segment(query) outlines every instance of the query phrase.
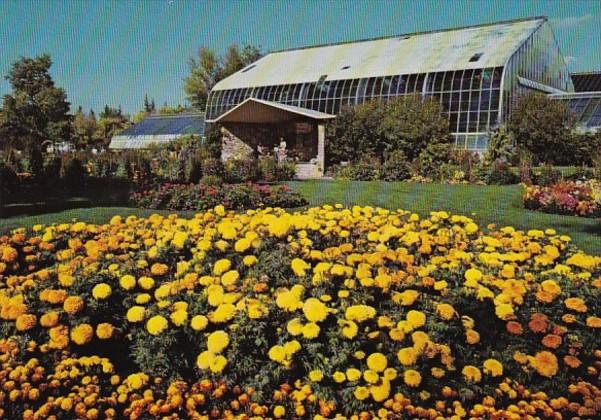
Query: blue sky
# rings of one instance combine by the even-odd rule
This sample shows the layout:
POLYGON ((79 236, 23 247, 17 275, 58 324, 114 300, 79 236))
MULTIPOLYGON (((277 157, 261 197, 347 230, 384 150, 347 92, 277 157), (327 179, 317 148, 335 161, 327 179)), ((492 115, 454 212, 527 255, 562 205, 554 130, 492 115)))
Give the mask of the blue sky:
MULTIPOLYGON (((232 43, 260 45, 266 51, 307 45, 392 35, 542 15, 548 16, 563 54, 567 58, 572 71, 601 70, 601 2, 597 0, 530 1, 526 0, 418 0, 396 1, 374 0, 306 0, 302 1, 236 0, 197 1, 177 0, 132 1, 76 0, 0 0, 0 74, 5 75, 13 62, 21 56, 33 56, 46 52, 50 53, 55 63, 51 71, 57 84, 65 89, 74 110, 79 105, 98 110, 106 104, 114 106, 121 105, 126 112, 133 113, 140 110, 145 92, 158 103, 184 104, 183 79, 188 72, 187 59, 196 53, 199 46, 206 45, 221 53, 232 43)), ((10 91, 9 83, 3 79, 0 83, 0 96, 10 91)))

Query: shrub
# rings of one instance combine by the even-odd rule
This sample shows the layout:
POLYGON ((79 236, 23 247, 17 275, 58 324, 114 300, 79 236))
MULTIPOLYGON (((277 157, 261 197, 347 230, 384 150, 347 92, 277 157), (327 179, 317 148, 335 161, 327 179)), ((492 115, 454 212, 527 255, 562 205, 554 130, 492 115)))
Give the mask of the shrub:
POLYGON ((60 176, 61 172, 62 162, 61 158, 57 157, 53 157, 47 161, 43 169, 43 180, 46 185, 51 185, 56 184, 60 180, 60 176))
POLYGON ((410 171, 406 156, 401 150, 397 150, 388 154, 380 171, 380 179, 387 181, 402 181, 410 178, 410 171))
POLYGON ((188 182, 193 183, 198 183, 201 179, 203 176, 203 171, 202 164, 201 160, 195 158, 191 162, 189 171, 187 179, 188 179, 188 182))
POLYGON ((203 176, 214 176, 223 177, 224 171, 223 163, 220 159, 216 158, 207 158, 202 162, 202 166, 203 176))
POLYGON ((223 184, 224 182, 222 178, 218 176, 214 175, 204 175, 200 180, 200 184, 202 184, 208 186, 218 186, 223 184))
POLYGON ((501 126, 491 134, 489 141, 487 150, 485 154, 485 161, 491 164, 496 161, 499 160, 509 164, 515 161, 516 156, 515 141, 506 126, 501 126))
POLYGON ((441 164, 449 162, 451 158, 453 147, 450 143, 442 142, 434 142, 428 144, 420 153, 418 157, 420 174, 424 176, 435 177, 438 169, 441 164))
POLYGON ((558 182, 562 179, 562 173, 551 165, 545 165, 541 168, 533 171, 534 179, 533 177, 533 182, 538 185, 545 186, 549 186, 558 182))
MULTIPOLYGON (((154 188, 135 192, 131 196, 131 203, 137 207, 181 211, 187 210, 200 211, 222 204, 227 208, 239 210, 266 206, 271 207, 297 207, 307 204, 306 200, 286 186, 277 185, 271 186, 248 183, 242 184, 227 184, 209 185, 202 182, 196 185, 178 184, 162 184, 154 188)), ((202 181, 207 181, 206 176, 202 181)))
POLYGON ((507 185, 516 184, 520 182, 519 176, 504 162, 497 161, 492 164, 492 166, 487 180, 487 184, 494 185, 507 185))
POLYGON ((259 170, 261 179, 262 179, 268 182, 278 182, 292 180, 296 174, 296 165, 292 162, 286 161, 278 163, 274 159, 268 158, 259 160, 259 170))
POLYGON ((1 195, 5 198, 11 193, 17 189, 18 185, 18 178, 16 173, 12 167, 0 161, 0 191, 1 195))
POLYGON ((378 159, 372 156, 366 156, 361 159, 352 163, 342 170, 344 176, 348 176, 349 179, 357 181, 374 181, 379 179, 380 175, 380 165, 378 159))
POLYGON ((236 183, 254 181, 258 180, 260 177, 260 169, 257 160, 250 158, 245 159, 230 159, 224 163, 224 177, 227 183, 236 183))
POLYGON ((81 161, 76 158, 72 158, 68 163, 65 169, 63 177, 63 181, 66 187, 70 189, 80 190, 84 187, 84 183, 86 172, 81 161))

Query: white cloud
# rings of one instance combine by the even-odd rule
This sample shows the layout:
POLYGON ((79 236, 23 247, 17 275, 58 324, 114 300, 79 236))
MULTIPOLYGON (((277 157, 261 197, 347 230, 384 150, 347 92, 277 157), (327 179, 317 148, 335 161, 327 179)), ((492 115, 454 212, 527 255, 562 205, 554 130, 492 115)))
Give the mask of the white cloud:
POLYGON ((582 16, 572 16, 564 18, 559 18, 551 19, 550 23, 558 29, 563 29, 574 28, 586 23, 590 21, 594 18, 592 14, 587 14, 582 16))

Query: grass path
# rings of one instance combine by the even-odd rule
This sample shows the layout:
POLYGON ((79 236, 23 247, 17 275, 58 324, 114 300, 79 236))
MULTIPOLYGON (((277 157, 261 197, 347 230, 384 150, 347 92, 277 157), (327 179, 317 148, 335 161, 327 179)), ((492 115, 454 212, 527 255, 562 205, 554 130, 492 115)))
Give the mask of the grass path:
MULTIPOLYGON (((391 209, 406 209, 425 215, 434 210, 444 210, 454 213, 470 216, 482 225, 494 223, 499 227, 510 225, 523 230, 553 228, 562 234, 568 234, 578 246, 589 253, 601 255, 601 221, 592 219, 547 214, 524 210, 521 198, 522 190, 520 186, 490 186, 371 182, 343 181, 295 181, 288 184, 308 199, 311 206, 315 205, 340 203, 349 206, 357 204, 385 207, 391 209)), ((36 224, 45 224, 69 222, 75 219, 93 223, 104 223, 116 214, 127 215, 147 216, 154 213, 169 214, 174 212, 168 211, 160 211, 123 207, 93 207, 89 208, 74 209, 34 216, 23 216, 0 219, 0 233, 19 227, 30 227, 36 224)), ((193 212, 180 212, 179 214, 189 216, 193 212)))

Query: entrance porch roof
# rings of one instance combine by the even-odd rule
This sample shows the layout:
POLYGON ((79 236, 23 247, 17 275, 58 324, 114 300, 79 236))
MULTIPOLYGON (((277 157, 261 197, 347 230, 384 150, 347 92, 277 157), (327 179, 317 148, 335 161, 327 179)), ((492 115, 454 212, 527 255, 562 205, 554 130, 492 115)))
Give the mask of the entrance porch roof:
POLYGON ((283 104, 275 102, 254 98, 249 98, 213 120, 207 120, 208 123, 227 122, 250 123, 276 123, 290 121, 302 117, 318 120, 323 120, 335 118, 335 115, 325 113, 301 107, 283 104))

